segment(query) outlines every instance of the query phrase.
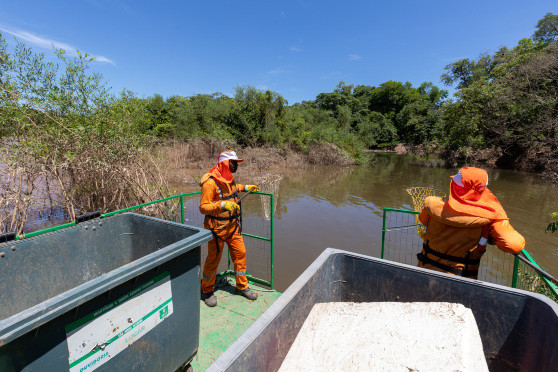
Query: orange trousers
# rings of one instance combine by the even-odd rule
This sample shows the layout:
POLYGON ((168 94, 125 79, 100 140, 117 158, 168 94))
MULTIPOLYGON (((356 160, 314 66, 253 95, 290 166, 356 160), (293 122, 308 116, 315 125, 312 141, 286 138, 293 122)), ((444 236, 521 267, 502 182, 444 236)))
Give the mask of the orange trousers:
POLYGON ((213 292, 214 288, 217 270, 221 259, 225 242, 226 242, 234 265, 236 283, 236 287, 241 290, 248 288, 248 281, 246 275, 246 251, 242 235, 238 227, 235 232, 236 223, 234 225, 217 232, 219 239, 214 238, 208 242, 208 255, 205 261, 202 280, 202 291, 205 293, 213 292))

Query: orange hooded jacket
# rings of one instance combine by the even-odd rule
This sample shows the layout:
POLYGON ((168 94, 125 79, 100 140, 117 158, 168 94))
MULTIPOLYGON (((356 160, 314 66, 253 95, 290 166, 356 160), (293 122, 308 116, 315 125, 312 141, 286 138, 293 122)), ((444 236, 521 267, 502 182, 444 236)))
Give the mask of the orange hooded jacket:
POLYGON ((457 175, 453 177, 450 186, 450 196, 447 201, 435 196, 426 198, 424 207, 419 215, 420 222, 428 227, 424 236, 424 246, 422 251, 419 255, 419 267, 471 277, 477 279, 480 260, 485 251, 487 240, 491 240, 501 251, 516 254, 525 247, 525 240, 510 224, 504 210, 494 195, 486 188, 488 177, 483 169, 463 167, 457 175))
POLYGON ((208 242, 208 254, 205 261, 202 278, 202 291, 207 294, 214 290, 217 269, 220 262, 225 242, 226 242, 233 261, 237 288, 242 290, 248 287, 248 281, 246 275, 246 251, 241 233, 239 228, 238 213, 232 213, 220 207, 221 203, 226 200, 237 202, 238 198, 238 192, 245 191, 243 185, 236 184, 229 169, 229 160, 244 161, 236 157, 236 153, 232 151, 226 151, 220 154, 218 164, 201 178, 200 185, 202 189, 199 209, 201 213, 205 215, 204 227, 212 231, 215 237, 208 242))
MULTIPOLYGON (((236 227, 237 222, 238 213, 233 214, 221 208, 221 201, 228 200, 235 202, 238 200, 238 192, 245 191, 244 186, 240 184, 236 184, 229 169, 229 160, 222 160, 213 168, 208 171, 201 179, 199 183, 202 188, 200 204, 199 209, 202 214, 206 215, 204 222, 204 227, 218 233, 222 230, 229 227, 236 227), (217 217, 219 220, 208 217, 209 216, 217 217)), ((243 161, 241 158, 236 161, 243 161)))

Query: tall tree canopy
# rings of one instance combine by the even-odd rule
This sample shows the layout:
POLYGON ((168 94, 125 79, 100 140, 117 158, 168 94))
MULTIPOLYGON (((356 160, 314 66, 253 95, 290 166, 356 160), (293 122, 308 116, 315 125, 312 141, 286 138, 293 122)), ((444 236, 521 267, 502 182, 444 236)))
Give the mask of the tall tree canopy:
POLYGON ((547 43, 548 42, 554 41, 558 40, 558 15, 553 14, 549 12, 540 20, 538 22, 536 26, 536 30, 533 36, 533 40, 547 43))

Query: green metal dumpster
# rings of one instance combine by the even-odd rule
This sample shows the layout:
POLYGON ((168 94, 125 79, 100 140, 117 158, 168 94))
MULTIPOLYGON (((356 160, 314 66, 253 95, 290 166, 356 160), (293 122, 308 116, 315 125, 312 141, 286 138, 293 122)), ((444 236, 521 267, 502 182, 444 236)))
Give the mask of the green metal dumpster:
POLYGON ((55 371, 132 370, 173 371, 191 360, 197 351, 199 339, 200 259, 201 244, 211 239, 211 234, 206 230, 132 213, 126 213, 105 218, 90 220, 65 229, 18 241, 0 244, 0 371, 26 370, 55 371))
POLYGON ((489 371, 556 371, 558 366, 558 305, 543 295, 384 260, 340 250, 328 248, 307 269, 268 309, 255 323, 209 367, 207 371, 275 371, 279 369, 314 304, 328 302, 444 302, 459 303, 471 309, 478 326, 489 371))

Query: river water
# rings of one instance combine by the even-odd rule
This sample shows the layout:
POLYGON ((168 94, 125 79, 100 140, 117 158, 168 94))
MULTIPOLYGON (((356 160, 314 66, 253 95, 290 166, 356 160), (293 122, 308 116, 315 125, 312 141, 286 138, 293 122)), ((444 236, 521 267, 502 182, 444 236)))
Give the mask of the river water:
MULTIPOLYGON (((382 212, 384 207, 412 209, 412 201, 405 189, 416 186, 428 186, 448 193, 450 177, 457 172, 458 168, 452 169, 427 166, 423 163, 417 163, 412 158, 388 154, 378 154, 371 164, 353 167, 317 166, 302 170, 298 175, 286 177, 281 181, 274 223, 275 250, 274 259, 275 288, 283 292, 314 260, 327 247, 336 248, 379 257, 381 248, 382 212)), ((526 238, 526 248, 537 261, 551 273, 558 274, 558 233, 545 233, 545 228, 550 221, 549 213, 558 211, 558 189, 556 184, 535 175, 506 170, 487 169, 489 176, 489 188, 498 198, 506 210, 512 226, 526 238)))
MULTIPOLYGON (((457 172, 458 168, 450 169, 418 162, 409 157, 392 154, 377 154, 371 163, 360 166, 317 166, 304 168, 297 172, 288 171, 280 184, 274 220, 274 283, 277 290, 284 291, 325 249, 329 247, 380 257, 382 238, 382 216, 383 208, 413 209, 412 200, 405 190, 411 187, 432 187, 447 193, 451 176, 457 172)), ((499 199, 507 213, 513 227, 525 237, 527 250, 551 274, 558 275, 558 233, 545 233, 545 228, 551 220, 550 212, 558 212, 558 185, 537 175, 507 170, 487 169, 489 176, 489 188, 499 199)), ((262 227, 263 218, 253 218, 254 224, 250 223, 250 214, 262 216, 262 204, 255 195, 245 201, 247 222, 244 232, 262 236, 267 236, 257 230, 262 227)), ((262 263, 269 262, 269 246, 264 244, 261 251, 249 249, 253 241, 248 242, 248 272, 252 268, 257 277, 262 263)), ((203 223, 198 211, 199 197, 195 197, 185 209, 194 217, 186 223, 203 223)), ((183 185, 175 185, 179 192, 198 191, 199 187, 191 185, 187 188, 183 185)), ((264 268, 263 278, 269 280, 268 269, 264 268)), ((244 177, 241 181, 252 183, 251 178, 244 177)), ((224 257, 221 265, 226 264, 224 257)))

